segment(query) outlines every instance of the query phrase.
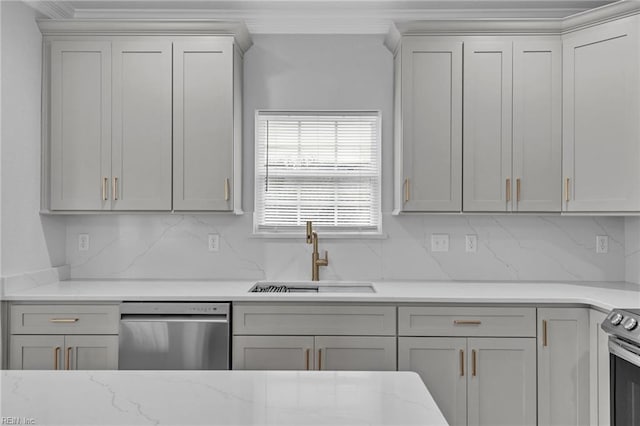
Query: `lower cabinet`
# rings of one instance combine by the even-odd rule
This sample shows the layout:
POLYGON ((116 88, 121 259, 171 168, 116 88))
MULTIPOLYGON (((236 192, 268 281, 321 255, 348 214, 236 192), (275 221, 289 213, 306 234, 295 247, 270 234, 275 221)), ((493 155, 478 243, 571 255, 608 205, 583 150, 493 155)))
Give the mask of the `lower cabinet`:
POLYGON ((400 337, 398 341, 398 369, 418 372, 450 425, 536 425, 536 362, 535 339, 527 338, 400 337))
POLYGON ((590 399, 589 308, 538 308, 538 417, 540 425, 584 426, 590 424, 590 399))
POLYGON ((242 370, 346 370, 375 371, 396 370, 396 342, 394 337, 356 336, 233 336, 233 369, 242 370))
POLYGON ((15 335, 10 337, 10 348, 9 369, 36 370, 109 370, 118 368, 118 336, 95 336, 73 335, 64 336, 52 335, 15 335))
POLYGON ((610 361, 608 345, 608 334, 602 330, 601 325, 606 318, 607 314, 591 309, 589 313, 590 349, 589 348, 590 360, 590 408, 591 425, 606 426, 610 425, 610 361))

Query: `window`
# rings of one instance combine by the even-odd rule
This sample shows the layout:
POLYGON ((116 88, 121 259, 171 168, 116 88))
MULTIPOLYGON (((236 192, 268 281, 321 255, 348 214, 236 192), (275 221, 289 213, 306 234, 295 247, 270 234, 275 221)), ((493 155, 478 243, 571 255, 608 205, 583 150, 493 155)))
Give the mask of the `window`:
POLYGON ((342 234, 377 234, 381 232, 380 167, 380 112, 287 112, 257 111, 256 116, 256 167, 254 232, 261 234, 303 233, 306 221, 312 220, 315 228, 326 232, 342 234))

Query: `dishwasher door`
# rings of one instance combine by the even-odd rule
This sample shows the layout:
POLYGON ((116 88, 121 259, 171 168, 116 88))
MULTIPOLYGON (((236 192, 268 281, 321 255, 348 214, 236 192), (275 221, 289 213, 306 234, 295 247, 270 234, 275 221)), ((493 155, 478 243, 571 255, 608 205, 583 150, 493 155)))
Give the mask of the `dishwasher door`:
POLYGON ((229 304, 182 304, 164 303, 160 304, 132 303, 122 305, 119 344, 119 370, 225 370, 230 368, 229 329, 229 304))

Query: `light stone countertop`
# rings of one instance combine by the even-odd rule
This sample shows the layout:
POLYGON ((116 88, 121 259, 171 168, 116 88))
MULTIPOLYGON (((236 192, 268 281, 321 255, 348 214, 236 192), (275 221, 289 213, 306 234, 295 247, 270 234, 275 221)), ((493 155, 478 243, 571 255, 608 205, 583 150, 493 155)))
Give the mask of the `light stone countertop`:
POLYGON ((55 302, 68 301, 78 302, 167 301, 296 302, 402 303, 521 304, 574 304, 591 306, 606 312, 614 308, 640 308, 640 286, 628 283, 550 282, 412 282, 374 282, 375 293, 248 293, 255 282, 241 281, 114 280, 73 281, 59 282, 23 290, 5 291, 2 300, 55 302))
POLYGON ((447 425, 446 421, 424 384, 416 373, 410 372, 249 371, 1 371, 1 389, 0 410, 4 424, 69 425, 348 425, 447 425), (7 423, 11 418, 19 419, 22 423, 7 423))

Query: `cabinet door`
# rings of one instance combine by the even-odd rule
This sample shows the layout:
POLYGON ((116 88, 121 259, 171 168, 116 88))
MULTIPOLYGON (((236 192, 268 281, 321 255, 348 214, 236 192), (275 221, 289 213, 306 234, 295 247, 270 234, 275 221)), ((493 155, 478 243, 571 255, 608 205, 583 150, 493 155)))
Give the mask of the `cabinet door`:
POLYGON ((172 173, 171 144, 172 96, 172 47, 170 42, 113 42, 113 128, 111 197, 113 210, 171 210, 172 173))
POLYGON ((231 183, 233 176, 234 145, 233 96, 233 48, 232 39, 223 39, 204 41, 187 41, 174 43, 173 60, 174 122, 174 150, 173 209, 178 210, 201 210, 228 211, 232 209, 231 183))
POLYGON ((84 335, 65 336, 65 369, 80 370, 118 370, 118 336, 84 335))
POLYGON ((540 424, 549 425, 585 425, 589 423, 589 335, 588 310, 583 308, 545 308, 538 310, 539 329, 538 342, 538 415, 540 424))
POLYGON ((35 370, 55 370, 63 368, 63 360, 64 336, 36 335, 12 335, 10 338, 10 348, 9 369, 35 370))
POLYGON ((50 97, 50 210, 96 210, 109 209, 110 205, 105 180, 110 178, 111 150, 111 47, 109 42, 92 41, 92 42, 61 41, 51 43, 50 97))
POLYGON ((468 425, 499 425, 536 425, 536 344, 534 338, 469 338, 467 344, 470 355, 467 365, 470 374, 468 378, 468 425))
POLYGON ((513 72, 513 175, 515 187, 515 200, 513 211, 535 212, 542 211, 561 211, 561 160, 562 148, 561 129, 562 110, 561 86, 562 70, 561 55, 562 47, 560 41, 522 41, 514 43, 513 72))
POLYGON ((309 336, 233 336, 233 370, 309 370, 314 368, 313 337, 309 336))
POLYGON ((564 103, 563 110, 563 170, 566 188, 564 210, 569 211, 640 211, 640 174, 637 167, 640 162, 640 127, 637 120, 640 115, 640 89, 638 25, 638 17, 630 17, 573 33, 565 37, 563 52, 564 103))
POLYGON ((317 336, 315 340, 315 351, 317 355, 316 365, 318 370, 341 370, 364 371, 396 371, 396 339, 392 337, 365 337, 343 336, 317 336))
POLYGON ((463 165, 464 169, 463 188, 463 210, 471 212, 511 211, 511 197, 512 97, 512 43, 505 41, 493 42, 467 42, 464 47, 464 84, 465 90, 463 108, 464 113, 463 136, 464 144, 463 165))
POLYGON ((419 374, 449 424, 453 426, 463 426, 467 424, 467 376, 469 372, 466 368, 465 362, 466 352, 466 338, 435 338, 413 337, 399 337, 398 342, 398 371, 413 371, 419 374))
POLYGON ((608 334, 602 330, 601 325, 606 318, 607 314, 591 309, 589 314, 590 328, 590 405, 591 425, 605 426, 610 424, 610 369, 608 343, 608 334))
POLYGON ((462 203, 462 42, 433 42, 417 37, 410 37, 402 45, 401 83, 402 103, 402 114, 401 157, 403 173, 402 181, 396 183, 403 195, 402 211, 461 211, 462 203))

